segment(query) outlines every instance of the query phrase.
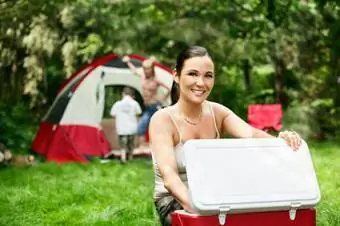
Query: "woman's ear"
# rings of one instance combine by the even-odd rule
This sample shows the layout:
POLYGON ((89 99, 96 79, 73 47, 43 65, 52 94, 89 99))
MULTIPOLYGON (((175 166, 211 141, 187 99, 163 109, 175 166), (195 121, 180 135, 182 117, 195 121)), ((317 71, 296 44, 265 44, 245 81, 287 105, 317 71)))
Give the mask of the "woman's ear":
POLYGON ((172 73, 174 78, 174 81, 178 84, 179 83, 178 78, 177 70, 175 68, 172 73))

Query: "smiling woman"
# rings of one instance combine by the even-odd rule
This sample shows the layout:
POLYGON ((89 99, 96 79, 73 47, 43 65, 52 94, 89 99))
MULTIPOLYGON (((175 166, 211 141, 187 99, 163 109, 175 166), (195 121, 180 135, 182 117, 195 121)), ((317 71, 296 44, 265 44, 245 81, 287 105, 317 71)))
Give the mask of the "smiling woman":
MULTIPOLYGON (((155 113, 151 120, 149 130, 153 161, 154 165, 155 181, 154 200, 162 225, 171 225, 170 218, 170 214, 175 210, 180 209, 184 209, 189 212, 194 212, 189 199, 185 166, 184 161, 182 147, 185 141, 192 139, 219 139, 221 134, 228 134, 234 137, 243 138, 264 138, 272 136, 265 132, 252 127, 245 122, 225 106, 207 100, 215 82, 214 64, 206 49, 199 46, 192 46, 178 56, 175 69, 173 73, 176 86, 172 86, 179 90, 173 90, 178 96, 178 100, 174 100, 176 104, 160 110, 155 113)), ((278 136, 284 138, 293 149, 297 149, 300 145, 300 139, 298 133, 285 131, 278 136)))

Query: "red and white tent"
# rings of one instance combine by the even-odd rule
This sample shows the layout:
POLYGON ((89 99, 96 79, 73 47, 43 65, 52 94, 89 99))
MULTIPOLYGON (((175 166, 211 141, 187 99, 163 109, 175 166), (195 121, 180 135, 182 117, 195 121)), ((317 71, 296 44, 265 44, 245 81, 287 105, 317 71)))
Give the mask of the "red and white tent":
MULTIPOLYGON (((81 162, 86 162, 88 157, 97 156, 103 156, 110 151, 110 145, 104 134, 100 124, 103 116, 106 85, 127 85, 132 87, 141 93, 140 78, 132 73, 127 66, 118 55, 110 54, 101 58, 95 60, 74 73, 62 86, 57 95, 52 105, 42 120, 38 131, 32 145, 32 149, 46 158, 47 161, 54 161, 59 163, 76 161, 81 162)), ((157 78, 161 80, 170 88, 173 81, 171 70, 160 63, 156 62, 155 70, 157 78)), ((140 70, 142 70, 141 65, 146 58, 138 55, 130 55, 131 62, 140 70)), ((159 95, 165 92, 165 89, 159 88, 159 95)), ((166 105, 170 104, 170 98, 163 104, 166 105)))

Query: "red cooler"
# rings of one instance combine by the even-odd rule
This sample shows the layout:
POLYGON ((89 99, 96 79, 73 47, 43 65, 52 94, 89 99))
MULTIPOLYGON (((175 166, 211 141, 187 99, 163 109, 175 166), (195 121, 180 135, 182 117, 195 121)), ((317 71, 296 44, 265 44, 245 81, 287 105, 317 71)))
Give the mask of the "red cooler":
POLYGON ((191 214, 181 211, 177 211, 172 214, 172 226, 218 226, 222 225, 231 226, 316 226, 315 206, 320 201, 320 192, 311 157, 307 144, 303 142, 299 150, 295 152, 288 147, 284 140, 277 138, 264 139, 217 139, 191 140, 186 142, 183 148, 187 172, 189 192, 192 204, 197 213, 191 214))

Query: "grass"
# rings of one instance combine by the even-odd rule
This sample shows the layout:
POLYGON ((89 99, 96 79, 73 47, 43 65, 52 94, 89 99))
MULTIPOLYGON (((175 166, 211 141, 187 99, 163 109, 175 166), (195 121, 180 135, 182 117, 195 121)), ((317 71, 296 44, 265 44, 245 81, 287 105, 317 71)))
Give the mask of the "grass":
POLYGON ((41 166, 24 169, 7 169, 0 171, 0 204, 0 225, 122 225, 157 225, 157 219, 154 213, 154 206, 152 200, 152 189, 153 181, 152 166, 150 161, 142 160, 136 160, 125 165, 121 165, 117 162, 108 164, 104 164, 96 163, 84 165, 78 164, 69 164, 60 166, 55 164, 41 164, 41 166))
MULTIPOLYGON (((7 168, 0 170, 0 225, 126 225, 159 225, 152 200, 153 179, 152 166, 150 160, 140 159, 122 165, 117 162, 102 164, 96 162, 84 165, 78 164, 57 165, 52 163, 44 163, 35 167, 25 168, 7 168)), ((317 226, 335 226, 340 225, 340 146, 333 143, 309 143, 311 150, 322 196, 321 201, 317 207, 317 226)))
POLYGON ((317 207, 317 226, 340 226, 340 144, 324 143, 313 143, 309 144, 312 155, 317 176, 321 193, 321 200, 317 207))

